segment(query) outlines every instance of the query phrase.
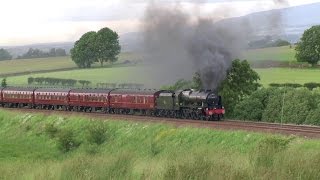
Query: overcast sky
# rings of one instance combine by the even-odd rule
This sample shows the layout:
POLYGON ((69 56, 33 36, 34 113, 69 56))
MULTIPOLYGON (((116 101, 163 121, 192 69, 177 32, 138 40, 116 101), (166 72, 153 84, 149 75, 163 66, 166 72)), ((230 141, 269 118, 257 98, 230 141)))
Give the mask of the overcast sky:
MULTIPOLYGON (((98 30, 103 27, 109 27, 120 34, 138 31, 144 11, 149 1, 135 0, 2 0, 0 8, 0 20, 1 24, 0 31, 0 46, 15 45, 22 45, 34 43, 59 42, 72 41, 77 40, 83 33, 93 30, 98 30)), ((224 7, 233 7, 233 12, 229 13, 229 17, 245 15, 254 12, 279 8, 279 6, 275 6, 274 0, 196 0, 180 0, 180 4, 187 10, 196 6, 200 9, 202 15, 209 15, 213 16, 215 11, 224 7)), ((288 0, 288 6, 295 6, 317 2, 320 2, 320 0, 288 0)), ((173 5, 177 1, 163 0, 156 1, 166 5, 173 5)), ((276 0, 280 2, 285 0, 276 0)))

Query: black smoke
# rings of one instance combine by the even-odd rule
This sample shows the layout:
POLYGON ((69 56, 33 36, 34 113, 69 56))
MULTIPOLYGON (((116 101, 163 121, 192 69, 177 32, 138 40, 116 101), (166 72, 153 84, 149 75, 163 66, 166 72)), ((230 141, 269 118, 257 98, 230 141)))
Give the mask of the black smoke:
MULTIPOLYGON (((232 12, 232 8, 219 9, 219 11, 214 12, 208 17, 201 17, 197 15, 199 10, 198 5, 193 12, 187 12, 182 8, 180 2, 170 6, 152 2, 147 7, 143 21, 144 51, 145 57, 151 70, 144 72, 148 77, 153 79, 161 84, 168 83, 181 78, 189 79, 193 76, 195 72, 199 72, 203 86, 207 89, 216 89, 219 85, 221 81, 225 79, 227 71, 230 67, 233 59, 240 57, 242 52, 247 46, 249 36, 252 35, 254 25, 248 21, 244 21, 239 23, 217 23, 224 17, 228 15, 232 12)), ((282 4, 286 1, 280 0, 274 0, 275 5, 282 4)), ((275 24, 277 20, 271 19, 275 24)))

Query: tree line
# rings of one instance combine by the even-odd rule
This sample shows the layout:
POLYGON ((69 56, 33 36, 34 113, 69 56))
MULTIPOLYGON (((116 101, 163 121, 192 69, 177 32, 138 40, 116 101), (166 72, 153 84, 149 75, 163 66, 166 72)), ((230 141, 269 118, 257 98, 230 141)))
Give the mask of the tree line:
POLYGON ((270 122, 299 124, 320 125, 320 93, 319 89, 315 89, 312 91, 306 88, 295 89, 293 88, 263 88, 254 92, 249 96, 248 96, 236 105, 232 115, 232 117, 241 120, 248 120, 270 122))
POLYGON ((66 56, 67 54, 65 50, 66 49, 58 48, 51 48, 48 52, 37 49, 29 48, 29 49, 26 53, 22 55, 17 57, 17 59, 27 59, 40 58, 51 57, 55 57, 66 56))
MULTIPOLYGON (((39 58, 54 57, 67 56, 66 50, 61 48, 52 48, 48 51, 43 51, 39 49, 29 48, 27 52, 22 55, 20 55, 15 59, 28 59, 39 58)), ((5 60, 9 60, 13 59, 13 57, 8 50, 2 48, 1 50, 0 48, 0 61, 5 60)))
POLYGON ((27 81, 28 81, 28 85, 34 85, 32 84, 43 85, 48 85, 55 86, 59 85, 64 86, 69 86, 73 87, 74 86, 78 83, 82 85, 82 87, 88 87, 91 83, 90 81, 84 80, 65 79, 56 78, 44 77, 40 77, 32 78, 34 77, 29 77, 27 81))
POLYGON ((317 89, 315 88, 320 88, 320 83, 310 82, 308 83, 301 84, 295 83, 270 83, 269 85, 270 87, 283 88, 300 88, 304 87, 310 90, 317 89))

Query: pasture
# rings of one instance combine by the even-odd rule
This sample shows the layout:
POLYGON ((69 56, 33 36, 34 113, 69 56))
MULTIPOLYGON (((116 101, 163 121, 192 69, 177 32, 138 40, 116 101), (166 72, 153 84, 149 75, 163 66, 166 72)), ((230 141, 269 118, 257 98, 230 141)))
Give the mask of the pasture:
MULTIPOLYGON (((147 85, 151 85, 151 87, 156 87, 157 82, 153 82, 153 80, 147 76, 137 72, 143 71, 147 74, 151 73, 151 69, 140 67, 142 66, 115 66, 111 68, 102 68, 84 69, 65 71, 35 74, 26 75, 9 77, 7 79, 8 84, 13 85, 26 85, 28 77, 44 77, 65 78, 79 80, 87 80, 92 82, 92 86, 95 87, 96 83, 141 83, 147 85)), ((302 84, 310 82, 320 82, 320 69, 309 69, 287 68, 264 68, 260 69, 254 69, 259 74, 261 79, 260 82, 263 86, 267 87, 271 83, 298 83, 302 84)), ((160 86, 163 85, 167 85, 160 82, 160 86)))
MULTIPOLYGON (((42 71, 56 71, 77 68, 76 64, 72 61, 70 56, 67 56, 63 57, 56 57, 42 58, 30 59, 12 60, 0 61, 0 76, 4 74, 14 74, 19 73, 32 74, 33 72, 42 71)), ((132 53, 121 53, 119 56, 119 60, 115 63, 121 63, 127 60, 134 60, 136 61, 141 58, 137 55, 132 53)), ((92 66, 95 67, 99 67, 100 65, 101 64, 97 63, 92 66)))
POLYGON ((9 85, 23 85, 27 84, 27 80, 29 76, 36 77, 52 77, 56 78, 82 80, 87 80, 91 82, 93 87, 95 87, 97 83, 139 83, 148 84, 152 83, 152 80, 147 78, 147 76, 143 76, 137 72, 144 70, 142 67, 136 66, 116 66, 111 67, 101 68, 81 69, 65 71, 53 72, 48 73, 32 74, 19 76, 7 77, 7 81, 9 85))
POLYGON ((316 82, 320 83, 320 69, 307 69, 287 68, 265 68, 263 69, 255 69, 255 70, 260 76, 261 81, 260 82, 263 86, 267 86, 271 83, 297 83, 302 84, 310 82, 316 82))
POLYGON ((251 62, 258 61, 272 61, 289 62, 296 61, 294 48, 295 47, 291 48, 288 46, 284 46, 282 47, 274 47, 258 49, 251 49, 244 52, 243 53, 243 59, 246 59, 251 62))

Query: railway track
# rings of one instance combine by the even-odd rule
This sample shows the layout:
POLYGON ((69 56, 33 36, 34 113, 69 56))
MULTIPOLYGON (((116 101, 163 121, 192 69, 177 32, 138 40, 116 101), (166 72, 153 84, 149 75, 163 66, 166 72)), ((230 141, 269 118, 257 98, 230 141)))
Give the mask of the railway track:
POLYGON ((154 117, 133 115, 106 114, 100 113, 89 113, 79 112, 59 111, 43 110, 29 109, 14 109, 0 108, 6 110, 19 112, 30 113, 37 113, 51 115, 60 115, 68 117, 71 115, 80 116, 85 116, 89 118, 120 120, 157 123, 165 123, 172 124, 176 126, 187 126, 196 127, 217 129, 226 130, 242 130, 254 132, 258 132, 278 134, 293 135, 309 138, 320 138, 320 127, 316 126, 293 125, 287 124, 268 123, 262 122, 238 121, 234 120, 214 121, 200 121, 181 119, 175 119, 158 117, 154 117))

